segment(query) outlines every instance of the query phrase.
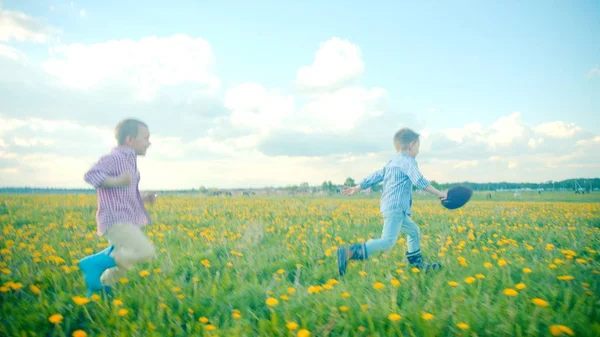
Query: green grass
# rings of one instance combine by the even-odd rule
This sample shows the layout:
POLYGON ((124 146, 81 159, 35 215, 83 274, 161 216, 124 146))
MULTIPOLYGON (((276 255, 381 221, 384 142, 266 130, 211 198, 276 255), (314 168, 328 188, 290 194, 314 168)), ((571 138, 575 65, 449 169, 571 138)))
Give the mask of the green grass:
POLYGON ((0 215, 2 242, 0 336, 70 336, 79 328, 91 336, 170 336, 193 335, 246 336, 296 336, 299 329, 306 329, 314 336, 527 336, 549 335, 551 325, 565 325, 579 336, 597 336, 600 332, 599 282, 600 266, 598 255, 600 205, 595 194, 585 196, 557 193, 525 194, 517 201, 507 193, 495 193, 491 202, 478 193, 462 210, 446 211, 435 199, 415 194, 414 219, 421 227, 424 255, 445 265, 441 272, 416 274, 404 263, 405 240, 402 236, 394 249, 364 262, 352 263, 343 279, 337 276, 335 253, 336 246, 379 236, 382 225, 377 196, 343 197, 222 198, 165 196, 150 211, 155 223, 146 228, 159 253, 158 258, 129 272, 126 283, 115 286, 113 299, 102 298, 81 306, 72 301, 74 296, 85 296, 83 280, 74 260, 87 256, 86 247, 96 252, 107 244, 95 235, 95 197, 82 195, 62 196, 0 196, 0 204, 6 203, 7 213, 0 215), (504 289, 515 289, 520 282, 525 285, 514 298, 504 294, 504 289), (55 313, 63 316, 61 324, 53 324, 47 319, 55 313), (550 303, 547 307, 538 307, 531 302, 538 297, 550 303), (269 297, 279 300, 275 307, 265 305, 269 297), (291 332, 285 325, 294 321, 299 328, 291 332), (389 314, 400 314, 401 320, 392 323, 389 314), (468 285, 466 277, 483 277, 468 285), (372 285, 380 281, 385 287, 377 291, 372 285), (430 313, 435 317, 427 322, 422 313, 430 313), (146 278, 138 275, 143 269, 151 273, 146 278), (41 294, 34 294, 29 285, 38 287, 41 294), (571 276, 573 280, 559 280, 558 276, 571 276), (239 310, 240 319, 233 319, 234 310, 239 310), (460 329, 458 323, 468 324, 468 330, 460 329), (113 303, 114 298, 124 302, 118 307, 113 303), (392 285, 392 279, 401 282, 397 288, 392 285), (127 309, 127 314, 119 316, 119 309, 127 309))

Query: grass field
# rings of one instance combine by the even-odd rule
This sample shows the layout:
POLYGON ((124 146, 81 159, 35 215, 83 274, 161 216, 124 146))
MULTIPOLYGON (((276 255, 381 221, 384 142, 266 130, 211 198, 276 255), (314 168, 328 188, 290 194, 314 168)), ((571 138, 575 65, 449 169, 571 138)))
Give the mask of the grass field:
POLYGON ((414 219, 421 227, 424 257, 443 262, 443 271, 424 274, 405 265, 405 238, 401 237, 393 250, 363 262, 352 262, 345 277, 337 276, 335 253, 336 246, 379 236, 382 226, 377 196, 341 197, 218 197, 164 196, 149 209, 155 223, 145 229, 157 247, 158 258, 135 269, 115 288, 112 298, 85 298, 85 287, 76 261, 108 244, 95 234, 96 197, 92 195, 0 195, 0 224, 2 229, 0 273, 0 336, 415 336, 600 336, 600 194, 551 193, 523 193, 519 200, 510 193, 495 193, 491 202, 479 193, 461 210, 447 211, 431 198, 415 194, 414 219))

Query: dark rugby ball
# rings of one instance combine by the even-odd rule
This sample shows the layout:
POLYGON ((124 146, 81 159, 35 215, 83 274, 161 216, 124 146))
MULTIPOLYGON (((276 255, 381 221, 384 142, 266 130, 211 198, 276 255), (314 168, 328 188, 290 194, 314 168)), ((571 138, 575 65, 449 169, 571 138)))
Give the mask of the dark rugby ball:
POLYGON ((469 201, 471 197, 473 192, 469 187, 463 186, 454 186, 447 191, 447 199, 441 201, 442 206, 448 209, 456 209, 461 207, 465 205, 469 201))

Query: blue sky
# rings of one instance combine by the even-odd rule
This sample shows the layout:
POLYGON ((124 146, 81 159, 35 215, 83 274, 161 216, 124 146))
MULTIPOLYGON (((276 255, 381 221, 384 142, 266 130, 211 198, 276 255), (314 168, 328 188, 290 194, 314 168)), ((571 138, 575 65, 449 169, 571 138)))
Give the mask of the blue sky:
MULTIPOLYGON (((20 13, 35 23, 0 37, 0 44, 25 56, 27 66, 11 66, 10 77, 23 78, 19 71, 30 74, 38 72, 48 83, 31 93, 31 86, 6 84, 0 94, 15 103, 0 105, 0 117, 13 120, 41 119, 109 129, 120 116, 116 113, 108 118, 90 118, 100 114, 97 102, 116 101, 106 109, 138 112, 152 121, 165 111, 178 110, 180 120, 153 129, 169 157, 169 145, 184 150, 179 168, 203 165, 205 159, 221 171, 242 152, 244 160, 264 162, 267 166, 282 165, 282 170, 302 170, 270 180, 273 174, 248 173, 248 177, 222 185, 289 184, 303 181, 344 180, 340 176, 362 176, 380 167, 391 154, 389 140, 395 129, 406 124, 424 132, 427 154, 423 153, 423 170, 439 180, 459 180, 473 176, 473 169, 477 180, 547 180, 599 173, 600 157, 589 152, 596 149, 600 132, 600 3, 596 1, 432 1, 418 2, 396 1, 351 4, 342 1, 252 2, 176 1, 176 5, 162 1, 4 1, 0 4, 6 22, 20 13), (189 67, 199 67, 197 75, 182 81, 150 76, 156 87, 132 93, 127 86, 131 78, 87 73, 70 65, 87 62, 74 45, 111 54, 120 49, 109 41, 129 41, 153 55, 168 46, 175 34, 206 41, 211 61, 189 63, 189 67), (312 73, 309 93, 298 89, 300 68, 314 65, 319 49, 335 53, 335 49, 357 54, 346 64, 324 63, 324 68, 312 73), (43 108, 14 97, 29 97, 47 91, 43 108), (335 74, 322 74, 329 86, 313 87, 320 70, 340 68, 335 74), (73 72, 100 79, 91 86, 73 78, 73 72), (42 43, 29 35, 19 40, 16 36, 29 29, 46 36, 42 43), (260 127, 251 123, 277 114, 279 122, 260 127), (340 107, 349 101, 348 108, 358 107, 349 123, 340 107), (197 85, 211 82, 209 93, 197 99, 197 85), (485 175, 500 162, 511 171, 485 175), (468 155, 450 155, 439 148, 460 149, 468 155), (150 36, 165 40, 164 44, 140 43, 150 36), (263 97, 260 103, 248 102, 247 95, 263 97), (190 102, 184 109, 172 97, 190 102), (81 105, 77 110, 70 104, 76 96, 81 105), (66 47, 71 52, 48 52, 66 47), (438 167, 455 167, 455 172, 438 167), (281 117, 279 111, 290 111, 281 117)), ((2 132, 5 155, 23 150, 18 135, 26 126, 2 132)), ((34 151, 42 140, 27 148, 29 154, 69 156, 47 134, 45 145, 34 151)), ((157 183, 172 186, 208 184, 214 179, 225 179, 208 170, 186 180, 157 183)), ((24 164, 13 157, 7 171, 25 181, 24 164)), ((78 185, 79 180, 54 180, 50 174, 38 184, 78 185)), ((177 53, 197 56, 182 39, 177 53)), ((159 166, 168 169, 163 152, 151 159, 159 166)), ((70 156, 82 168, 92 159, 74 156, 70 156)), ((134 65, 113 60, 125 74, 134 65)), ((104 61, 100 58, 84 66, 84 70, 104 61)), ((143 69, 132 72, 147 79, 143 69)))

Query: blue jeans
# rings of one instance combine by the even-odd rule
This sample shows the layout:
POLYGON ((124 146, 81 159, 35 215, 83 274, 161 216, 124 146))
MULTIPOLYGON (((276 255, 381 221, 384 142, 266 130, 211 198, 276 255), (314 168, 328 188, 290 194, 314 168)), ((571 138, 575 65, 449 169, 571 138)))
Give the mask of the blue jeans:
POLYGON ((407 252, 414 252, 420 249, 420 231, 418 225, 404 212, 400 210, 391 210, 383 213, 384 223, 381 238, 377 239, 372 239, 366 242, 366 248, 369 256, 375 253, 391 249, 397 241, 400 233, 401 232, 407 235, 407 252))

